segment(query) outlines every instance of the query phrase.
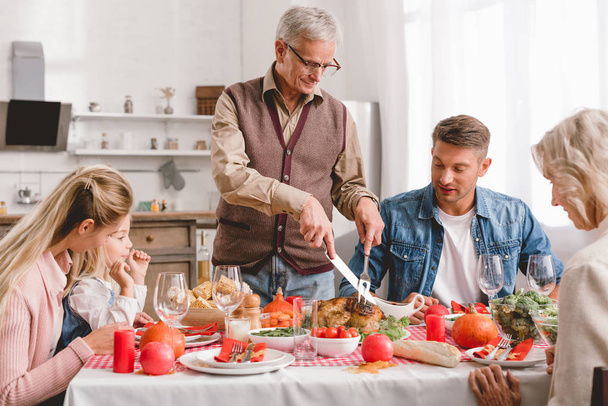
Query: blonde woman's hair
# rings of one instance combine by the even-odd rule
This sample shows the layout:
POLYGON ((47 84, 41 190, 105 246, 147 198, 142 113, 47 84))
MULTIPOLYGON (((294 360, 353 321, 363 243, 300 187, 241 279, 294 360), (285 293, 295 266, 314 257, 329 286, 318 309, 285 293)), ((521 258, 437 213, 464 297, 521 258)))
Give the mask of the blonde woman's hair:
POLYGON ((21 219, 0 242, 0 327, 3 324, 6 306, 11 294, 21 279, 43 253, 66 239, 70 232, 86 219, 93 219, 95 227, 103 227, 113 225, 128 214, 133 202, 133 194, 129 182, 116 170, 104 165, 96 165, 78 168, 61 181, 57 187, 30 213, 21 219))
POLYGON ((104 280, 108 279, 105 277, 109 275, 109 270, 106 265, 106 257, 104 248, 102 247, 96 247, 82 253, 73 253, 72 258, 73 264, 67 276, 67 284, 64 290, 63 297, 67 296, 70 290, 75 283, 86 278, 96 278, 104 280))
POLYGON ((584 109, 562 121, 552 129, 546 133, 538 144, 532 147, 532 155, 537 166, 546 178, 552 181, 554 185, 569 205, 575 209, 582 220, 586 229, 596 228, 608 208, 608 112, 595 109, 584 109))

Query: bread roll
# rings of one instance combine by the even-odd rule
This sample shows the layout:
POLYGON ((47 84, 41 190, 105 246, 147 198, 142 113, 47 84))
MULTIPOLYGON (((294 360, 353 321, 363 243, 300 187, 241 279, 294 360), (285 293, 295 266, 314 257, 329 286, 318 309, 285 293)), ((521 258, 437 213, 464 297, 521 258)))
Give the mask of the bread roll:
POLYGON ((400 357, 414 360, 422 362, 451 368, 457 366, 461 359, 461 352, 455 347, 446 343, 431 341, 398 340, 393 341, 394 355, 400 357))

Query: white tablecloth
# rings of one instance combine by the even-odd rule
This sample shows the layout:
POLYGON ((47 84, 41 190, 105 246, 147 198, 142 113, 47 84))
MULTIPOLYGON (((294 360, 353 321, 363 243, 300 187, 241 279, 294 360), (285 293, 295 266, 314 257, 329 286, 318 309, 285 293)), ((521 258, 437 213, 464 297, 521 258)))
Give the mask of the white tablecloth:
MULTIPOLYGON (((114 374, 111 369, 82 369, 69 385, 65 402, 68 406, 117 405, 167 405, 227 405, 231 406, 250 405, 278 406, 297 405, 335 405, 396 406, 421 405, 427 406, 476 405, 475 400, 467 381, 469 371, 482 366, 474 362, 464 362, 452 369, 422 364, 404 365, 381 370, 378 375, 366 374, 352 374, 344 371, 345 367, 288 367, 275 372, 245 376, 227 376, 211 375, 188 370, 170 375, 154 377, 141 374, 114 374)), ((545 373, 546 364, 542 363, 534 367, 511 370, 520 379, 523 400, 522 405, 546 405, 551 377, 545 373)))

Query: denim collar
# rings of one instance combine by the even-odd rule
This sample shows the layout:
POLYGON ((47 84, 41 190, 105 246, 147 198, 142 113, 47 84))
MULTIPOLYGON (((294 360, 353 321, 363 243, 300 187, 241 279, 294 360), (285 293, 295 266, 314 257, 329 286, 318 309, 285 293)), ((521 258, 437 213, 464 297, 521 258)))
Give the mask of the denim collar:
MULTIPOLYGON (((423 219, 438 218, 438 213, 434 190, 432 183, 430 183, 426 188, 422 197, 418 218, 423 219)), ((491 217, 486 198, 486 190, 476 185, 475 191, 476 201, 476 215, 478 215, 487 218, 491 217)))

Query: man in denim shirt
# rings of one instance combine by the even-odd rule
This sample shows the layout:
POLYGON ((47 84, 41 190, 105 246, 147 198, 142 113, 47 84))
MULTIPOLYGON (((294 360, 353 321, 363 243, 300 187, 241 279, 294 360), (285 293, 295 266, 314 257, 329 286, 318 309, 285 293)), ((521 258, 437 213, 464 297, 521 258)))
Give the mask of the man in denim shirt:
MULTIPOLYGON (((504 269, 504 286, 497 296, 502 297, 514 291, 518 267, 526 273, 529 256, 533 254, 553 255, 558 284, 564 266, 552 251, 550 241, 527 205, 520 200, 477 186, 478 177, 484 176, 491 163, 491 158, 486 157, 491 134, 485 125, 473 117, 462 115, 446 119, 437 124, 433 132, 431 183, 425 188, 400 194, 382 201, 381 215, 385 225, 380 246, 372 249, 369 260, 372 292, 378 288, 387 271, 389 272, 388 300, 408 303, 417 292, 425 296, 425 307, 410 318, 413 324, 419 324, 428 306, 439 302, 449 308, 451 299, 461 303, 484 301, 484 297, 476 282, 477 261, 480 253, 500 254, 504 269)), ((362 273, 364 255, 363 246, 359 243, 349 265, 356 274, 362 273)), ((357 292, 344 278, 340 286, 340 296, 348 296, 357 292)), ((560 289, 558 285, 549 296, 556 298, 560 289)))

